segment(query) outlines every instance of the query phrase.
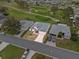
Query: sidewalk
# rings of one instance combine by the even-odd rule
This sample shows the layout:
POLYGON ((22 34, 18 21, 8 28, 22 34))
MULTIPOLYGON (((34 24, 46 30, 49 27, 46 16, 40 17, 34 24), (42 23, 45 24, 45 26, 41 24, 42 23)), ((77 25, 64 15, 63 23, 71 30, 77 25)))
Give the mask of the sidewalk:
POLYGON ((10 44, 9 43, 3 42, 0 44, 0 51, 1 51, 6 47, 10 44))

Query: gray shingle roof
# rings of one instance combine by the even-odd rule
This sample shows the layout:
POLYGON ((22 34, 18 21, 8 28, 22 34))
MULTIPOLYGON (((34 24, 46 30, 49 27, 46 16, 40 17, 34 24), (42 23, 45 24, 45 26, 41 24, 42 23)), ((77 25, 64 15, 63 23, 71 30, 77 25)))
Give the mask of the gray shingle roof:
POLYGON ((32 27, 32 28, 37 27, 39 31, 47 32, 50 26, 50 24, 48 23, 36 22, 32 27))
POLYGON ((58 35, 59 32, 63 32, 64 34, 64 38, 66 38, 70 39, 71 36, 70 27, 66 26, 68 25, 62 24, 55 24, 54 26, 53 24, 50 30, 49 34, 53 34, 58 35))
POLYGON ((0 13, 0 24, 2 24, 4 22, 5 18, 5 16, 4 15, 0 13))
POLYGON ((24 30, 22 31, 26 30, 34 24, 34 23, 35 22, 26 20, 22 20, 20 21, 21 25, 21 30, 24 30))

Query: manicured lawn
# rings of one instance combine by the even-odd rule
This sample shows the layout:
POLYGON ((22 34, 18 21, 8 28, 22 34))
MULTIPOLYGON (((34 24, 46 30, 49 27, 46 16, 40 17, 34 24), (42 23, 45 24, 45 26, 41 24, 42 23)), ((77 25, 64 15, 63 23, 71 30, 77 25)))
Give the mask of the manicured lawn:
POLYGON ((59 47, 68 49, 79 52, 79 40, 75 42, 74 42, 70 40, 57 40, 57 46, 59 47))
POLYGON ((31 58, 34 59, 54 59, 49 57, 48 57, 37 53, 31 58))
POLYGON ((8 46, 7 46, 4 50, 0 52, 0 57, 1 55, 2 59, 20 59, 24 51, 24 49, 20 48, 10 45, 8 46))

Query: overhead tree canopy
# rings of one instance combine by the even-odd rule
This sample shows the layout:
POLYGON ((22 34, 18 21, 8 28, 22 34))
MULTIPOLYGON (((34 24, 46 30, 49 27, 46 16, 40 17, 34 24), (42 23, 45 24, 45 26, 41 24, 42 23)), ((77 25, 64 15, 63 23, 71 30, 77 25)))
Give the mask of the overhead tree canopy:
POLYGON ((6 19, 2 25, 1 30, 8 34, 16 34, 17 31, 19 31, 21 26, 19 21, 13 17, 8 17, 7 20, 6 19))

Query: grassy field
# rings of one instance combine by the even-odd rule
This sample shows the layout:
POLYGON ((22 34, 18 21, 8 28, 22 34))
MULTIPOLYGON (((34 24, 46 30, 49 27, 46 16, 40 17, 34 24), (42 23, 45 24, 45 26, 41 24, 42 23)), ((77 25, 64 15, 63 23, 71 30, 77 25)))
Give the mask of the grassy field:
POLYGON ((2 57, 2 59, 20 59, 24 51, 25 50, 20 48, 10 45, 8 46, 7 46, 4 50, 0 52, 0 57, 2 57))
POLYGON ((68 49, 79 52, 79 40, 75 42, 74 42, 70 40, 57 40, 57 46, 59 47, 68 49))
POLYGON ((27 13, 24 13, 13 9, 9 9, 8 12, 10 16, 13 16, 19 19, 25 19, 35 21, 43 22, 52 23, 56 23, 54 21, 47 17, 39 16, 40 15, 35 15, 27 13))
POLYGON ((54 59, 49 57, 48 57, 37 53, 31 58, 34 59, 54 59))
POLYGON ((52 16, 53 14, 50 13, 50 7, 48 6, 42 5, 44 6, 38 6, 34 5, 32 8, 32 12, 35 13, 48 16, 52 16))

